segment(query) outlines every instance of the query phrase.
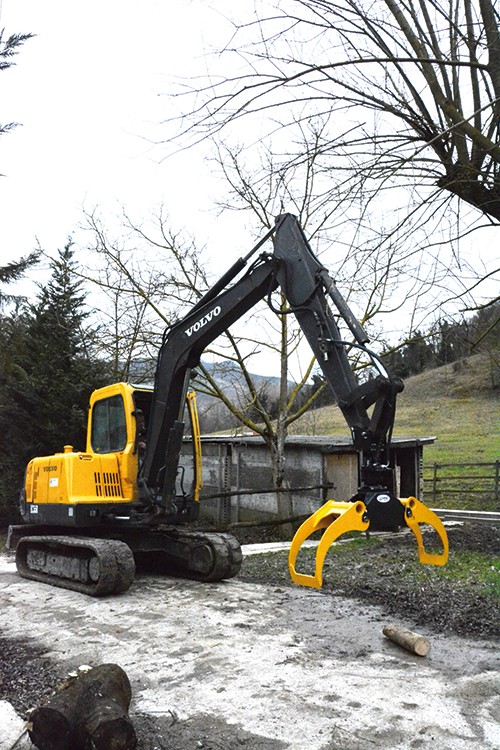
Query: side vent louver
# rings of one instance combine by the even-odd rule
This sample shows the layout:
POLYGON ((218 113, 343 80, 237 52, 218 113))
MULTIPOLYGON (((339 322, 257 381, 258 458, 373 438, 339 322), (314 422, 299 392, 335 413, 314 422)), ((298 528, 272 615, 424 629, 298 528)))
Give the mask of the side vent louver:
POLYGON ((94 474, 96 491, 96 497, 121 497, 122 495, 118 472, 95 472, 94 474))

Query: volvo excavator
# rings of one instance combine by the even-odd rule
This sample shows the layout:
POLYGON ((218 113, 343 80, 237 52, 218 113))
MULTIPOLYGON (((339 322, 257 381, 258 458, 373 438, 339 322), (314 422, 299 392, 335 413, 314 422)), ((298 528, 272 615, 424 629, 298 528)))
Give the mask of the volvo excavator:
POLYGON ((438 516, 415 498, 397 498, 395 468, 391 465, 389 450, 398 393, 404 388, 401 380, 390 376, 376 355, 367 346, 369 340, 326 269, 313 252, 296 217, 283 213, 269 231, 246 256, 239 259, 184 317, 166 330, 159 352, 154 387, 149 389, 121 382, 93 392, 90 402, 86 451, 81 452, 66 444, 62 452, 29 461, 19 508, 24 523, 9 527, 8 546, 16 551, 16 566, 21 576, 96 596, 124 593, 133 581, 137 559, 154 555, 168 573, 204 581, 217 581, 237 575, 243 557, 237 539, 226 533, 206 533, 196 527, 201 489, 200 436, 195 402, 189 388, 192 374, 207 346, 260 301, 266 299, 272 308, 271 294, 280 289, 304 333, 350 429, 354 446, 360 454, 360 484, 355 496, 346 501, 329 500, 299 527, 290 547, 289 569, 292 580, 299 585, 321 588, 323 561, 332 542, 345 531, 392 530, 407 525, 416 535, 420 562, 444 566, 448 555, 447 534, 438 516), (191 425, 195 460, 192 485, 185 489, 180 459, 184 436, 186 403, 191 425), (305 539, 321 528, 324 532, 317 548, 314 574, 297 571, 297 556, 305 539), (347 355, 352 346, 364 351, 378 375, 358 384, 347 355), (443 550, 438 554, 425 551, 420 524, 429 524, 438 534, 443 550), (352 335, 352 341, 343 340, 338 324, 342 319, 352 335), (261 250, 267 241, 272 239, 272 251, 261 250))

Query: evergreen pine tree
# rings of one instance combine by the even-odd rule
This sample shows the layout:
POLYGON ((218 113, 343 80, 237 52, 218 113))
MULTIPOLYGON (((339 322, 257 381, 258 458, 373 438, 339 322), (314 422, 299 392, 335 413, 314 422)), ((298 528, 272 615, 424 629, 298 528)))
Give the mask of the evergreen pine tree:
POLYGON ((9 367, 3 367, 1 389, 0 429, 2 448, 0 455, 0 503, 12 518, 27 461, 35 455, 47 455, 63 450, 64 444, 72 444, 77 451, 85 448, 86 415, 89 397, 92 390, 108 382, 106 365, 97 357, 95 344, 96 332, 89 323, 89 311, 85 309, 85 296, 81 282, 75 275, 74 253, 69 242, 51 264, 52 276, 47 285, 41 289, 37 299, 14 324, 12 319, 8 322, 4 319, 0 334, 5 345, 3 363, 10 362, 9 367))

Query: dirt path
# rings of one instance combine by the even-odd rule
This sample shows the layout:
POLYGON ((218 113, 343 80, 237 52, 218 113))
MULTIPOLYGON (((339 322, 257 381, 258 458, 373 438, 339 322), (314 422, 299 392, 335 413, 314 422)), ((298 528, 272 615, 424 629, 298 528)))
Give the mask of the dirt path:
MULTIPOLYGON (((234 750, 241 747, 250 750, 361 750, 365 748, 414 749, 432 745, 442 750, 496 749, 500 747, 497 643, 474 641, 421 629, 432 641, 431 653, 424 659, 408 654, 384 639, 380 631, 388 619, 382 609, 304 589, 260 585, 237 580, 209 585, 157 576, 140 576, 124 596, 98 600, 18 578, 12 558, 0 554, 0 600, 3 638, 27 640, 41 650, 41 658, 62 673, 81 665, 116 661, 131 678, 134 697, 131 712, 139 734, 141 750, 234 750)), ((412 626, 400 618, 399 624, 412 626)))

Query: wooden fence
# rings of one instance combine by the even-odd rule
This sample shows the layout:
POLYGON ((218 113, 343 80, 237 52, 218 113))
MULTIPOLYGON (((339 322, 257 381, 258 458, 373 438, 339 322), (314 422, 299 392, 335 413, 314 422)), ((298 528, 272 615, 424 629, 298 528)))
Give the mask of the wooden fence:
POLYGON ((425 503, 429 505, 452 508, 462 508, 467 507, 474 510, 485 510, 500 511, 500 460, 488 463, 484 462, 470 463, 435 463, 431 466, 424 467, 423 481, 425 503))

